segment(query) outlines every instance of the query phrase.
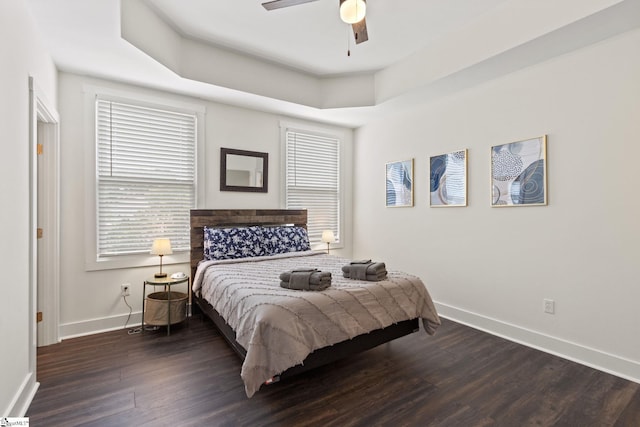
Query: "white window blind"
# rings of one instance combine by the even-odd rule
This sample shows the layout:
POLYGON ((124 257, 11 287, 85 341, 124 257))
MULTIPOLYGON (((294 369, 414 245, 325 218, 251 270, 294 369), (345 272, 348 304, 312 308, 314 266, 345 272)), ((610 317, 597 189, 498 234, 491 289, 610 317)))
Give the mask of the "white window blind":
POLYGON ((171 239, 173 251, 189 250, 189 210, 195 206, 195 185, 196 115, 162 110, 100 99, 96 103, 97 159, 97 253, 99 257, 149 252, 154 238, 162 237, 171 239))
POLYGON ((287 130, 285 134, 286 154, 286 172, 285 187, 286 209, 308 209, 308 232, 311 245, 321 243, 322 230, 332 230, 338 242, 340 239, 340 142, 337 138, 318 135, 301 131, 287 130))

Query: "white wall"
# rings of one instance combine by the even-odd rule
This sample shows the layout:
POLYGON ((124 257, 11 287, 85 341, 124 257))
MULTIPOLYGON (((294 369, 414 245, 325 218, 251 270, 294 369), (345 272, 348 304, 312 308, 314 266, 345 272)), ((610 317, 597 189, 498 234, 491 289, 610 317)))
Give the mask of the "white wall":
MULTIPOLYGON (((336 131, 343 139, 347 161, 351 162, 352 130, 327 126, 316 123, 304 122, 271 114, 234 107, 182 96, 62 72, 59 77, 59 109, 61 124, 61 332, 61 338, 92 333, 103 330, 123 327, 129 311, 120 296, 120 283, 131 283, 131 297, 127 299, 133 308, 133 315, 128 325, 139 324, 142 299, 142 281, 157 271, 157 257, 153 257, 156 266, 96 271, 85 271, 85 230, 83 217, 86 203, 85 184, 85 168, 89 161, 86 154, 94 143, 90 131, 87 137, 86 127, 92 119, 92 112, 85 109, 84 89, 98 87, 129 94, 134 99, 139 96, 204 106, 206 110, 205 123, 204 183, 203 199, 198 202, 200 208, 223 209, 248 208, 280 208, 281 198, 280 170, 281 166, 280 120, 336 131), (220 147, 269 152, 268 193, 219 192, 220 147)), ((188 264, 167 265, 166 272, 189 271, 188 264)), ((351 218, 350 201, 347 197, 346 218, 351 218)), ((351 183, 350 176, 345 183, 348 191, 351 183)), ((350 247, 350 233, 346 243, 350 247)))
POLYGON ((635 193, 635 185, 640 182, 640 116, 640 31, 636 30, 582 49, 367 125, 356 131, 354 154, 354 257, 385 260, 390 268, 410 271, 423 277, 442 314, 478 327, 640 381, 640 311, 637 306, 640 299, 640 199, 635 193), (490 146, 543 135, 548 134, 549 207, 490 208, 490 146), (469 207, 459 208, 429 208, 429 156, 469 148, 469 207), (415 158, 415 208, 384 208, 384 162, 411 158, 415 158), (543 314, 543 298, 556 300, 556 315, 543 314))
POLYGON ((41 44, 34 22, 24 2, 0 0, 0 152, 0 192, 3 202, 0 211, 0 234, 2 242, 0 249, 0 269, 2 273, 0 307, 0 341, 3 347, 0 366, 0 416, 18 415, 26 410, 25 405, 35 383, 29 364, 30 357, 29 324, 29 214, 30 208, 29 175, 29 76, 32 76, 49 104, 55 106, 56 99, 56 71, 50 57, 41 44))

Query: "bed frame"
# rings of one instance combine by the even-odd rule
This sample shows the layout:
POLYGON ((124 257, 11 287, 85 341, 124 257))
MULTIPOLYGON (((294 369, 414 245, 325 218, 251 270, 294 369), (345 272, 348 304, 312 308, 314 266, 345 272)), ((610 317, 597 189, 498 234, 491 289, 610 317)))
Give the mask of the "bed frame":
MULTIPOLYGON (((225 227, 259 225, 265 226, 294 225, 306 228, 307 220, 307 210, 268 210, 250 209, 228 210, 191 210, 190 220, 191 252, 191 277, 194 278, 197 266, 203 257, 204 226, 221 228, 225 227)), ((272 383, 291 376, 332 362, 350 355, 370 349, 384 343, 420 330, 418 319, 410 319, 354 338, 331 346, 319 349, 309 354, 302 364, 290 368, 266 383, 272 383)), ((211 305, 190 290, 190 301, 195 301, 196 305, 210 318, 236 353, 244 360, 247 351, 236 341, 234 331, 211 305)))

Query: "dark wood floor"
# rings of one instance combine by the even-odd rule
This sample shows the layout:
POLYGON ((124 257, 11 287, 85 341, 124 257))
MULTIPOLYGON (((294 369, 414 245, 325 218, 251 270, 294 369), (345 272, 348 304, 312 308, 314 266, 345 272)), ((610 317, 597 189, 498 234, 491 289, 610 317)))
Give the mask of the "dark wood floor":
POLYGON ((123 330, 69 340, 38 350, 38 380, 42 383, 27 414, 31 426, 294 426, 303 425, 336 426, 601 426, 640 426, 640 385, 445 320, 436 337, 429 337, 422 331, 341 361, 261 389, 253 398, 247 399, 240 376, 240 361, 208 320, 196 316, 187 323, 173 328, 170 338, 161 331, 130 336, 123 330))

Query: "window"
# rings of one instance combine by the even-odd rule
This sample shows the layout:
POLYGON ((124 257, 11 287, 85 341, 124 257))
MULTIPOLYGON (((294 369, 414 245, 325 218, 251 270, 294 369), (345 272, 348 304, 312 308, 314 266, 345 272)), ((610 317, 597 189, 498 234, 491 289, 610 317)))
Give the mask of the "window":
POLYGON ((189 251, 189 210, 195 206, 196 190, 196 149, 197 119, 195 115, 97 98, 96 103, 96 133, 97 137, 96 156, 96 232, 97 258, 143 253, 148 254, 154 238, 163 237, 171 239, 173 251, 189 251))
POLYGON ((335 137, 289 129, 285 130, 285 161, 286 165, 285 190, 285 203, 287 209, 308 209, 308 232, 311 245, 321 244, 322 230, 333 230, 337 242, 340 242, 340 140, 335 137))

